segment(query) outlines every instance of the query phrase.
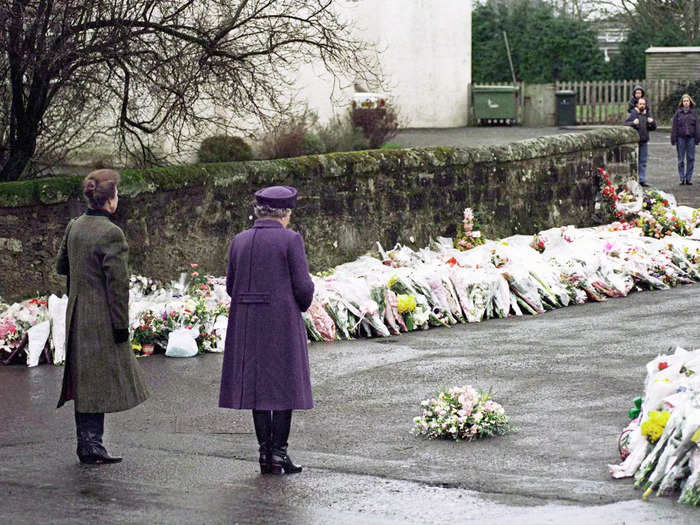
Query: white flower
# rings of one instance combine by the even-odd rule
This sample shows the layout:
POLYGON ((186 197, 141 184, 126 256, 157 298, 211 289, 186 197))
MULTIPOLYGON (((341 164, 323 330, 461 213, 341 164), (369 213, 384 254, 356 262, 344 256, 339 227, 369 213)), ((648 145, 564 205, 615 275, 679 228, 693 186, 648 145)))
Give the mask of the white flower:
POLYGON ((415 240, 413 236, 410 236, 409 239, 410 242, 413 243, 415 242, 415 240))

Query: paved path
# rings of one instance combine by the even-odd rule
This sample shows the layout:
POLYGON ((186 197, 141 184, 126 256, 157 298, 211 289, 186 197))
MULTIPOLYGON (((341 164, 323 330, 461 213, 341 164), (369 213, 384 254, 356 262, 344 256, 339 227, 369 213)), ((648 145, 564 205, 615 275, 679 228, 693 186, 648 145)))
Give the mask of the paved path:
MULTIPOLYGON (((504 127, 483 127, 407 130, 401 132, 391 142, 408 147, 435 146, 448 146, 465 147, 479 145, 501 144, 535 137, 568 133, 591 129, 589 126, 562 128, 527 128, 516 126, 504 127)), ((696 167, 694 184, 690 186, 680 186, 677 171, 676 149, 670 143, 670 131, 656 131, 651 134, 648 165, 648 182, 657 188, 675 194, 679 204, 700 208, 700 156, 696 167)), ((697 154, 700 155, 700 147, 697 154)))
POLYGON ((672 344, 700 347, 697 284, 665 291, 637 293, 626 298, 559 309, 540 316, 495 320, 386 338, 312 345, 310 351, 316 409, 295 415, 289 452, 307 467, 301 475, 279 478, 258 476, 255 440, 249 414, 216 408, 221 355, 178 360, 155 356, 140 360, 154 394, 150 400, 134 410, 107 416, 107 438, 111 450, 126 456, 123 464, 101 467, 78 466, 75 457, 71 407, 55 410, 62 368, 49 366, 0 368, 0 523, 36 524, 119 523, 437 523, 608 523, 696 524, 699 511, 658 497, 644 504, 629 480, 613 481, 605 465, 617 461, 616 438, 628 420, 626 413, 634 397, 641 394, 645 363, 672 344), (505 437, 472 443, 424 441, 409 434, 420 401, 442 387, 466 383, 493 390, 520 430, 505 437))

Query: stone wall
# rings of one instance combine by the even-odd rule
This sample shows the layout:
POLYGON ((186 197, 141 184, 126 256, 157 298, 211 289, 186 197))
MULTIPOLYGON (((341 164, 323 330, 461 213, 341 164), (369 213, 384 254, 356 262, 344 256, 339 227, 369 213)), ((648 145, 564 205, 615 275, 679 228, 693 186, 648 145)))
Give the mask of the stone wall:
MULTIPOLYGON (((596 168, 604 166, 621 178, 635 173, 637 135, 631 128, 612 127, 592 131, 531 139, 507 145, 461 149, 437 148, 351 152, 270 161, 186 166, 123 173, 116 221, 124 230, 130 245, 131 272, 162 279, 174 278, 196 261, 206 273, 225 274, 227 247, 233 235, 251 225, 251 195, 260 187, 276 184, 295 185, 301 193, 291 226, 304 235, 312 271, 322 270, 352 259, 374 248, 377 240, 388 248, 399 242, 418 247, 426 246, 430 236, 454 236, 464 208, 473 207, 483 220, 483 229, 492 239, 518 232, 527 234, 553 226, 567 224, 590 225, 597 191, 596 168)), ((85 209, 80 197, 80 175, 0 184, 0 297, 14 301, 39 292, 62 292, 64 280, 54 272, 54 260, 67 222, 85 209)))

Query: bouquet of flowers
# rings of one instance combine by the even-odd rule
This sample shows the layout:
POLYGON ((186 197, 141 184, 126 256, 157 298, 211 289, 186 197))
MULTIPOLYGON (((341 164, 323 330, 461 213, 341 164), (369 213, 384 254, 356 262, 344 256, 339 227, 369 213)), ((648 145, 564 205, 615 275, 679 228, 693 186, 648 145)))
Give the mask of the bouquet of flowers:
POLYGON ((618 208, 618 204, 620 198, 614 186, 611 181, 609 173, 605 170, 598 167, 598 171, 601 176, 601 193, 604 204, 605 217, 610 221, 615 221, 621 219, 624 215, 623 211, 618 208))
POLYGON ((480 245, 484 244, 484 240, 475 221, 473 210, 470 208, 465 208, 463 217, 462 229, 458 232, 454 247, 461 251, 468 250, 480 245))
POLYGON ((158 344, 162 346, 167 342, 167 336, 163 338, 164 326, 164 322, 163 317, 150 310, 146 310, 141 313, 132 326, 132 349, 136 352, 141 352, 144 345, 153 345, 158 344))
POLYGON ((11 352, 20 345, 24 336, 31 327, 44 321, 48 318, 47 300, 43 298, 32 298, 30 300, 14 304, 4 312, 3 316, 0 320, 0 350, 8 352, 11 352))
POLYGON ((212 289, 209 279, 206 275, 202 275, 199 271, 199 265, 195 263, 190 263, 190 271, 186 281, 186 286, 187 290, 190 295, 206 295, 210 293, 212 289))
POLYGON ((154 294, 161 286, 160 282, 142 275, 133 275, 130 277, 129 288, 132 290, 142 296, 146 296, 154 294))
POLYGON ((659 356, 647 364, 647 377, 645 383, 645 395, 629 416, 636 416, 623 432, 625 445, 621 450, 622 464, 608 466, 614 478, 635 477, 635 487, 642 489, 644 499, 654 492, 659 496, 669 495, 680 489, 680 502, 696 506, 700 505, 700 423, 700 376, 696 375, 700 367, 700 350, 688 351, 677 347, 674 354, 659 356))
POLYGON ((23 336, 23 332, 19 328, 11 316, 7 316, 0 319, 0 351, 11 352, 20 344, 23 336))
POLYGON ((414 434, 426 436, 430 439, 449 439, 470 441, 474 439, 490 437, 496 435, 503 435, 512 429, 509 418, 500 404, 491 400, 490 393, 478 392, 471 386, 449 388, 439 392, 436 398, 428 399, 421 402, 422 414, 414 418, 414 434))

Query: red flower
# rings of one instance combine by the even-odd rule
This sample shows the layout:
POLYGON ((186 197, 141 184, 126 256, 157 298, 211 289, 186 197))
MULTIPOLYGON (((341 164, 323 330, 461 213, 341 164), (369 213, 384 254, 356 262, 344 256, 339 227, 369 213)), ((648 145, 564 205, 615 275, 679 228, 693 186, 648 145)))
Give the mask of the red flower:
POLYGON ((456 261, 455 257, 452 257, 446 261, 446 264, 451 265, 449 266, 453 267, 458 264, 457 259, 456 261))
POLYGON ((545 243, 541 240, 537 242, 539 243, 537 244, 539 248, 543 248, 545 247, 545 243))
POLYGON ((666 361, 662 361, 658 363, 658 370, 663 370, 669 367, 668 363, 666 361))
POLYGON ((664 206, 669 206, 669 202, 666 200, 664 200, 663 203, 664 206))

